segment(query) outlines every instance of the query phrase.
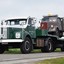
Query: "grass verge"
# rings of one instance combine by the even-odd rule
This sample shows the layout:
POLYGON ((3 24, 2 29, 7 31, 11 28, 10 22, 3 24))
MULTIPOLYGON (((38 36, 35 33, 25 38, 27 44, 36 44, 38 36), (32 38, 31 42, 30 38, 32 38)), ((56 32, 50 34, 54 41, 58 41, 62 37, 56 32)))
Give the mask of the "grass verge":
MULTIPOLYGON (((19 48, 13 48, 9 49, 9 50, 4 52, 4 54, 21 54, 21 52, 19 48)), ((42 51, 39 49, 35 49, 30 53, 40 53, 42 51)))
POLYGON ((57 58, 55 59, 51 59, 40 61, 33 64, 64 64, 64 58, 57 58))
MULTIPOLYGON (((6 54, 21 54, 20 48, 13 48, 9 49, 10 50, 3 52, 6 54)), ((39 49, 35 49, 30 53, 41 53, 41 50, 39 49)), ((62 49, 58 48, 54 51, 57 52, 61 52, 61 50, 62 49)))

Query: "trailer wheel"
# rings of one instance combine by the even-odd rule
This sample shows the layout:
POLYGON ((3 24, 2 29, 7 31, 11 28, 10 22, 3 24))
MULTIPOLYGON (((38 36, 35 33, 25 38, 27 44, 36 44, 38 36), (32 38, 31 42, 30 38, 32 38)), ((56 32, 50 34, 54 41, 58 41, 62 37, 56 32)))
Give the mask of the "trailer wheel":
POLYGON ((25 54, 30 53, 32 49, 32 44, 30 38, 26 37, 24 42, 22 43, 20 48, 22 53, 25 54))
POLYGON ((0 54, 4 53, 5 50, 4 45, 0 44, 0 54))
POLYGON ((53 47, 51 38, 47 38, 45 42, 46 43, 46 47, 45 45, 41 50, 43 52, 52 52, 53 51, 53 47))

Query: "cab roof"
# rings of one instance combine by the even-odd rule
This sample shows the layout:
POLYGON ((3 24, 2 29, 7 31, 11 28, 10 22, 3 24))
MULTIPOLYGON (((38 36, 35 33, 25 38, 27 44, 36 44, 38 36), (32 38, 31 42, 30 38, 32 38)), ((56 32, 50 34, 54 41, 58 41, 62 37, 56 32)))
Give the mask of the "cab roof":
POLYGON ((5 21, 10 21, 21 20, 27 20, 27 18, 20 18, 16 19, 9 19, 5 21))
POLYGON ((10 21, 21 20, 27 20, 29 18, 33 18, 34 19, 36 17, 32 17, 28 16, 30 17, 25 17, 17 18, 13 18, 5 20, 6 21, 10 21))
POLYGON ((45 17, 58 17, 58 15, 49 15, 47 16, 42 16, 45 17))

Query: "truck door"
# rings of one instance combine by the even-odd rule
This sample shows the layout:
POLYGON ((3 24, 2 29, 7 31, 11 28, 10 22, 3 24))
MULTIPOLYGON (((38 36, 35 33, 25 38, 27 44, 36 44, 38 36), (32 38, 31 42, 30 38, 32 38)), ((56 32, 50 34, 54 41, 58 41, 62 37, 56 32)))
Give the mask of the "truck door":
POLYGON ((29 18, 28 23, 27 29, 32 38, 35 38, 36 37, 35 26, 34 20, 31 18, 29 18))

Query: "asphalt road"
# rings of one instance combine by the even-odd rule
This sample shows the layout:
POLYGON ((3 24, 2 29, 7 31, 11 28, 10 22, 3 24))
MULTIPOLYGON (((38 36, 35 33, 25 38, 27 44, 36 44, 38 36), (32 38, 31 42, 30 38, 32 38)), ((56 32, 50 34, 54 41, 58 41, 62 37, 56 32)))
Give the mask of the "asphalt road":
POLYGON ((30 64, 36 61, 47 59, 60 57, 64 57, 64 52, 53 52, 51 53, 36 53, 24 54, 0 54, 0 64, 30 64))

